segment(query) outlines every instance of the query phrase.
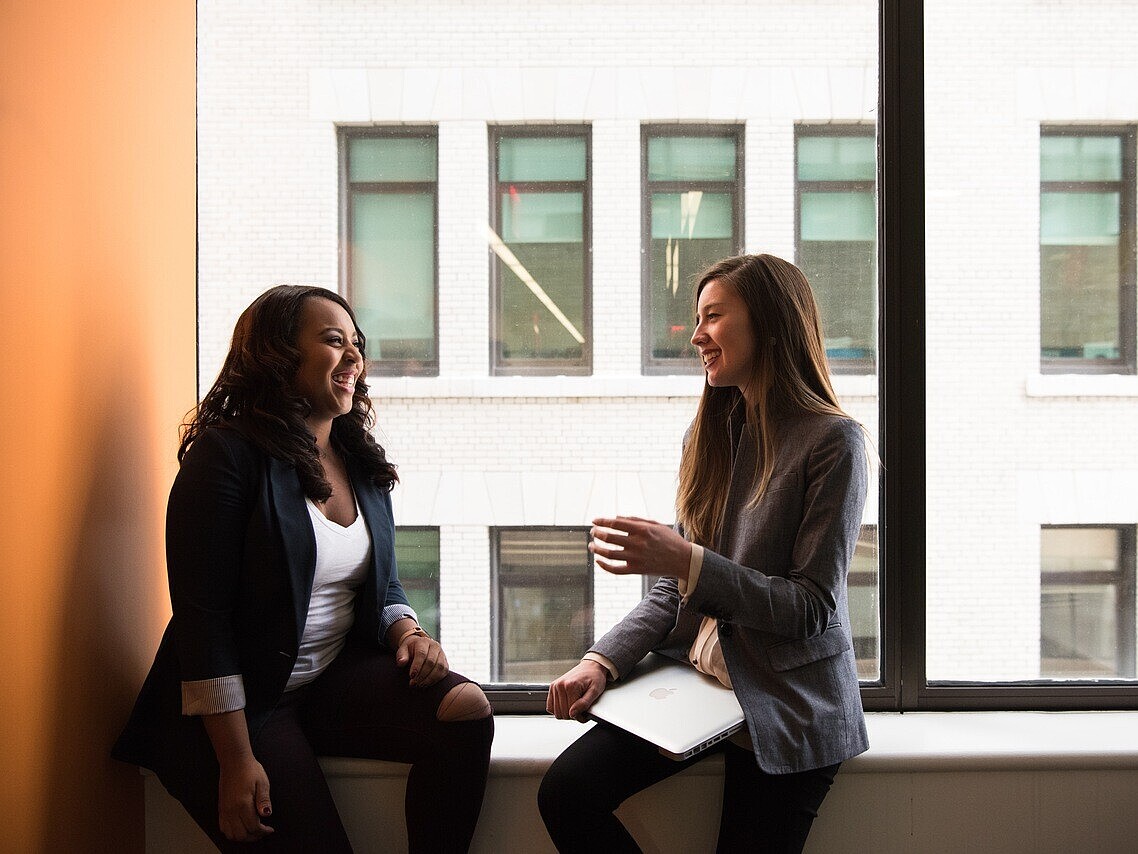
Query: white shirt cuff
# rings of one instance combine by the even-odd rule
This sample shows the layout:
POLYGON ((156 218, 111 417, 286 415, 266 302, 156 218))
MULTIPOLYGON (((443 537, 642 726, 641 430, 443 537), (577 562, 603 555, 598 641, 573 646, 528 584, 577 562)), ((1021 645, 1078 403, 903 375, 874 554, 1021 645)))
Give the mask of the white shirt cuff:
POLYGON ((582 660, 588 660, 599 664, 607 670, 609 675, 610 679, 615 681, 619 676, 618 672, 612 661, 602 654, 590 650, 583 655, 582 660))
POLYGON ((682 597, 682 604, 686 604, 689 597, 697 585, 702 567, 704 551, 702 546, 692 543, 688 577, 687 581, 677 578, 678 590, 682 597))

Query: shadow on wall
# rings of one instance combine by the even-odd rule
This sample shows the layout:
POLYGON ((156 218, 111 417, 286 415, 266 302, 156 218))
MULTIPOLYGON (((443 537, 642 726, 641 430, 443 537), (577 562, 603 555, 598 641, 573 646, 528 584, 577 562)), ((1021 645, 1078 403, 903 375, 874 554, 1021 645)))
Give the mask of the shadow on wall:
MULTIPOLYGON (((165 578, 161 540, 163 503, 154 486, 164 468, 149 434, 155 412, 136 373, 118 371, 87 390, 74 410, 85 414, 74 433, 76 455, 85 466, 86 482, 76 482, 75 518, 58 520, 60 526, 72 525, 72 553, 63 557, 57 601, 54 674, 49 676, 51 724, 45 743, 51 754, 45 757, 47 805, 40 837, 45 851, 124 850, 140 850, 143 838, 142 786, 138 770, 110 758, 109 749, 126 719, 154 649, 169 602, 160 601, 165 578)), ((122 364, 129 364, 130 353, 122 353, 122 364)))

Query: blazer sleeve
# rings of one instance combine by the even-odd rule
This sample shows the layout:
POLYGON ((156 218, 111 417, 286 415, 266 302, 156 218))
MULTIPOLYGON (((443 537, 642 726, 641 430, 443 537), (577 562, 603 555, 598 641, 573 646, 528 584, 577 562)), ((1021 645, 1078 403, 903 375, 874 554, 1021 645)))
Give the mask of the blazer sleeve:
POLYGON ((588 651, 604 655, 616 668, 618 677, 626 673, 649 652, 663 646, 677 625, 680 598, 675 578, 661 577, 647 594, 621 621, 598 640, 588 651))
MULTIPOLYGON (((187 684, 206 705, 210 687, 227 690, 238 708, 244 705, 238 649, 231 617, 238 600, 239 580, 247 525, 255 500, 257 480, 257 456, 246 452, 242 440, 220 435, 223 431, 213 429, 204 431, 187 451, 171 491, 166 519, 167 567, 173 613, 172 623, 185 697, 187 684)), ((223 708, 187 708, 185 699, 183 711, 188 714, 228 710, 223 708)))
MULTIPOLYGON (((744 566, 706 548, 698 584, 688 595, 686 606, 718 619, 794 639, 820 636, 833 621, 846 584, 848 570, 858 536, 868 481, 866 451, 861 429, 853 420, 841 419, 823 433, 804 456, 805 484, 798 527, 780 533, 790 540, 789 558, 774 553, 764 565, 744 566)), ((741 512, 758 514, 758 508, 741 512)), ((749 523, 743 519, 741 529, 749 523)))

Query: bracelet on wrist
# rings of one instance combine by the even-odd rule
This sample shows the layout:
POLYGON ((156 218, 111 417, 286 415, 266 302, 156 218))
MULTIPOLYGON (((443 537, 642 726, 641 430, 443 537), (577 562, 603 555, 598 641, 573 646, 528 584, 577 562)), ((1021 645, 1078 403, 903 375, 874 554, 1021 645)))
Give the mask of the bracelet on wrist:
POLYGON ((396 648, 400 647, 407 638, 413 635, 424 637, 429 637, 425 631, 419 625, 415 625, 414 627, 404 632, 400 637, 396 644, 396 648))

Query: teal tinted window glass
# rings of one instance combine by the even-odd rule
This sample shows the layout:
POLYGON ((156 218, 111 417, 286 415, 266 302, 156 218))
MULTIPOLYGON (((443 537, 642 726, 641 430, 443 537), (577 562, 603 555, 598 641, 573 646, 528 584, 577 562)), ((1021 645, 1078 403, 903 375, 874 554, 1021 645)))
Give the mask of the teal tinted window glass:
POLYGON ((876 232, 875 211, 873 193, 868 191, 845 191, 841 192, 803 192, 801 198, 801 227, 800 236, 802 240, 846 240, 869 241, 874 240, 876 232))
POLYGON ((353 182, 408 182, 435 181, 437 176, 437 140, 432 137, 370 137, 349 139, 349 180, 353 182))
POLYGON ((875 180, 876 172, 875 162, 876 142, 873 136, 827 136, 803 136, 798 139, 797 161, 798 179, 805 181, 844 180, 875 180))
POLYGON ((581 242, 583 235, 583 194, 574 192, 565 193, 519 192, 513 187, 502 194, 501 205, 502 239, 508 243, 554 243, 581 242))
POLYGON ((1042 136, 1041 141, 1041 180, 1046 181, 1116 181, 1122 179, 1122 139, 1118 136, 1042 136))
POLYGON ((435 197, 425 193, 374 193, 357 191, 352 194, 351 262, 353 282, 353 300, 358 322, 367 339, 369 359, 434 359, 435 277, 434 229, 435 225, 435 197))
POLYGON ((648 181, 734 181, 736 170, 736 147, 735 138, 694 136, 690 137, 655 137, 648 140, 648 181))
POLYGON ((651 235, 653 239, 680 238, 692 239, 713 238, 731 238, 733 231, 733 203, 730 195, 695 191, 680 193, 654 193, 651 200, 651 235))
POLYGON ((1112 192, 1099 193, 1091 192, 1043 192, 1041 196, 1040 240, 1043 245, 1069 244, 1088 245, 1116 245, 1120 236, 1120 194, 1112 192))
POLYGON ((394 544, 396 563, 400 579, 411 606, 415 609, 421 625, 432 637, 439 638, 439 572, 440 562, 439 533, 437 529, 425 530, 396 528, 394 544))
POLYGON ((586 140, 582 137, 504 137, 499 140, 498 159, 498 176, 500 181, 584 181, 586 177, 586 140))

